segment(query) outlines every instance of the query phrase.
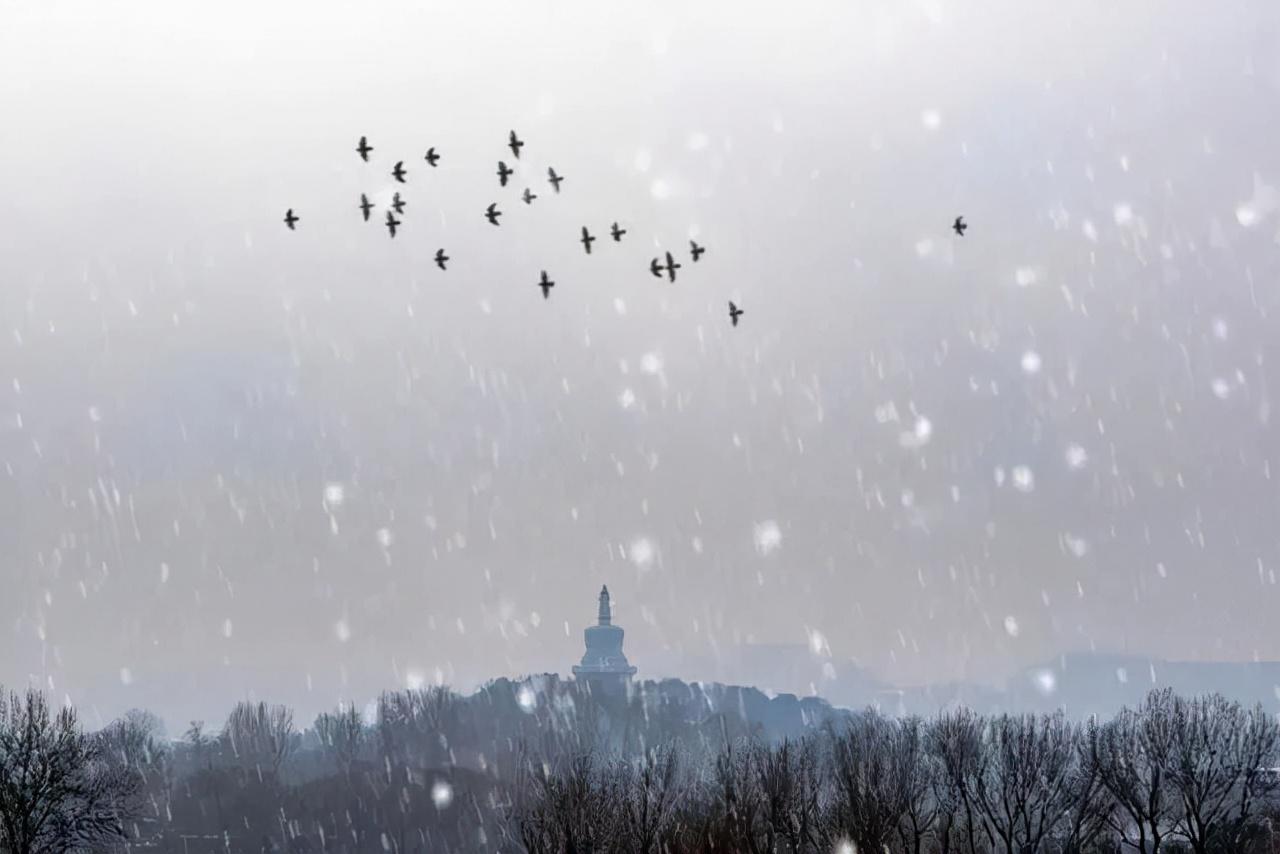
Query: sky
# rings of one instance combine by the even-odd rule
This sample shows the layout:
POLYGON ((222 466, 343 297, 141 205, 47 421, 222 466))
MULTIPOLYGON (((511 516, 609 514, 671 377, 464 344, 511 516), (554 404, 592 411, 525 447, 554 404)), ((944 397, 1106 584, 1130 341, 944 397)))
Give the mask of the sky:
POLYGON ((752 649, 783 646, 902 685, 961 679, 995 685, 1020 668, 1072 651, 1128 652, 1182 660, 1279 660, 1280 452, 1272 409, 1280 347, 1280 6, 1259 0, 1211 6, 1195 2, 646 2, 50 2, 0 3, 0 684, 44 687, 98 723, 140 705, 181 730, 193 718, 216 722, 241 698, 290 703, 301 717, 390 688, 443 682, 467 690, 492 677, 571 669, 605 583, 639 676, 755 681, 752 649), (397 159, 408 168, 402 229, 393 241, 381 225, 397 159), (670 250, 685 264, 674 284, 649 276, 649 259, 670 250), (601 237, 588 257, 576 240, 584 224, 601 237), (504 143, 512 128, 527 142, 517 164, 504 143), (506 189, 494 175, 499 159, 517 168, 506 189), (356 207, 362 192, 378 205, 367 224, 356 207), (367 165, 353 151, 361 134, 375 147, 367 165), (491 201, 506 213, 497 229, 482 218, 491 201), (557 282, 549 300, 535 285, 543 269, 557 282), (548 166, 566 177, 558 196, 545 181, 548 166), (737 329, 727 321, 729 299, 746 310, 737 329), (691 237, 708 248, 696 266, 687 256, 691 237), (604 234, 614 220, 629 232, 615 245, 604 234), (290 206, 302 219, 293 233, 280 220, 290 206))

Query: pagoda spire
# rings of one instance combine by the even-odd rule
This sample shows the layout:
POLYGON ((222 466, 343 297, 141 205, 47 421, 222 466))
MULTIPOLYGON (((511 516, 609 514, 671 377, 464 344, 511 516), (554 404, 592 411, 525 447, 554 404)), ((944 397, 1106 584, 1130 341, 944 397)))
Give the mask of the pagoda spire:
POLYGON ((598 625, 603 626, 611 625, 611 612, 610 595, 606 586, 603 586, 599 596, 598 625))
POLYGON ((598 621, 596 625, 589 625, 584 630, 585 651, 580 663, 572 668, 575 678, 593 686, 597 690, 611 694, 617 691, 624 691, 637 669, 629 664, 623 651, 624 629, 612 622, 611 600, 607 586, 602 586, 599 595, 598 621))

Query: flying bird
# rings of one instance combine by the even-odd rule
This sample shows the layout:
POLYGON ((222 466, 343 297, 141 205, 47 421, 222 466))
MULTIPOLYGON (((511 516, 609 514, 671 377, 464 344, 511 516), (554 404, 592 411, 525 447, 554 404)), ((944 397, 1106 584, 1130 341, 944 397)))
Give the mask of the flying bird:
POLYGON ((362 159, 363 161, 368 162, 369 158, 369 152, 374 151, 373 147, 369 146, 365 136, 361 136, 360 138, 358 147, 355 149, 362 159))
POLYGON ((738 308, 733 301, 729 301, 729 314, 731 322, 735 328, 738 324, 738 319, 744 312, 742 309, 738 308))
POLYGON ((432 168, 436 167, 441 158, 441 157, 436 151, 434 147, 430 147, 427 152, 424 158, 432 168))
POLYGON ((680 269, 683 266, 677 263, 670 252, 666 252, 665 257, 666 263, 664 264, 670 282, 674 282, 676 279, 676 270, 680 269))
POLYGON ((359 207, 362 211, 364 221, 369 221, 370 217, 370 213, 374 206, 373 203, 369 202, 367 195, 362 193, 359 207))
POLYGON ((956 235, 963 237, 964 233, 968 226, 963 220, 963 216, 956 216, 952 229, 958 234, 956 235))
POLYGON ((286 215, 283 221, 291 231, 295 229, 295 223, 300 221, 298 217, 294 215, 292 208, 287 210, 286 215))
POLYGON ((503 161, 499 161, 497 174, 500 180, 500 186, 506 187, 508 181, 508 177, 512 174, 514 170, 509 169, 503 161))
POLYGON ((502 211, 497 210, 496 203, 492 203, 486 208, 485 216, 491 224, 496 226, 499 225, 498 217, 502 216, 502 211))
POLYGON ((386 216, 386 227, 388 228, 391 238, 395 237, 397 228, 400 224, 400 220, 396 219, 391 211, 387 211, 386 216))
POLYGON ((653 275, 660 278, 664 269, 671 283, 676 280, 676 270, 680 269, 683 265, 678 264, 670 252, 666 252, 665 255, 666 264, 659 263, 659 259, 655 258, 651 261, 650 270, 653 275))
POLYGON ((582 236, 581 236, 580 241, 584 246, 587 255, 591 254, 591 245, 597 238, 589 234, 588 228, 584 226, 581 231, 582 236))
POLYGON ((445 253, 443 247, 435 253, 434 261, 441 270, 446 270, 446 263, 451 259, 445 253))
POLYGON ((549 298, 550 289, 555 286, 554 282, 550 280, 545 270, 543 270, 538 285, 542 290, 544 298, 545 299, 549 298))
POLYGON ((695 241, 691 240, 690 242, 692 259, 695 263, 699 261, 700 257, 706 250, 705 248, 698 245, 695 241))
POLYGON ((405 183, 405 176, 407 173, 404 168, 403 161, 398 161, 395 166, 392 172, 393 177, 400 183, 405 183))
POLYGON ((564 180, 563 176, 558 176, 553 167, 548 169, 549 181, 557 194, 560 192, 560 183, 564 180))
POLYGON ((515 131, 511 129, 509 136, 509 142, 508 144, 514 155, 518 160, 520 156, 520 149, 524 146, 524 142, 519 139, 515 131))
POLYGON ((617 222, 614 222, 611 227, 610 232, 612 237, 615 242, 620 242, 623 235, 627 234, 627 230, 620 228, 617 222))
POLYGON ((532 193, 531 189, 526 188, 522 196, 523 200, 526 204, 531 204, 533 200, 537 198, 537 195, 532 193))
POLYGON ((393 200, 391 206, 397 214, 403 214, 404 208, 408 203, 401 199, 399 191, 396 191, 393 196, 393 200))

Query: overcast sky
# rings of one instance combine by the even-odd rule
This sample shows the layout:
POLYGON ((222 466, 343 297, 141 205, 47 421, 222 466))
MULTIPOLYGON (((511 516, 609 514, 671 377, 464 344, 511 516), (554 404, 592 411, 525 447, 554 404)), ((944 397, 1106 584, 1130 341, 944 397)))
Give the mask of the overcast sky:
POLYGON ((0 683, 41 685, 85 708, 90 723, 145 705, 178 729, 249 696, 294 704, 303 720, 340 700, 440 678, 465 690, 492 676, 570 670, 605 582, 641 677, 751 678, 749 644, 790 644, 901 683, 960 678, 991 683, 1062 652, 1095 649, 1186 659, 1280 659, 1280 447, 1272 405, 1280 340, 1280 6, 1271 2, 815 2, 209 3, 150 1, 0 3, 0 683), (380 224, 398 159, 409 169, 402 228, 393 241, 380 224), (527 141, 508 188, 493 175, 512 127, 527 141), (674 285, 649 276, 648 259, 670 248, 686 264, 674 285), (575 240, 583 224, 602 237, 589 258, 575 240), (355 208, 363 191, 379 205, 367 225, 355 208), (376 148, 367 166, 352 151, 363 133, 376 148), (544 180, 548 165, 567 177, 558 197, 544 180), (696 267, 686 255, 690 236, 709 248, 696 267), (545 268, 557 284, 545 302, 535 282, 545 268), (506 212, 498 229, 481 216, 491 201, 506 212), (736 330, 727 321, 729 298, 747 311, 736 330), (603 236, 615 219, 629 230, 619 245, 603 236), (963 240, 948 230, 957 213, 971 224, 963 240), (454 260, 444 273, 430 259, 441 246, 454 260), (280 222, 288 206, 302 218, 293 234, 280 222), (444 156, 434 171, 421 159, 430 145, 444 156))

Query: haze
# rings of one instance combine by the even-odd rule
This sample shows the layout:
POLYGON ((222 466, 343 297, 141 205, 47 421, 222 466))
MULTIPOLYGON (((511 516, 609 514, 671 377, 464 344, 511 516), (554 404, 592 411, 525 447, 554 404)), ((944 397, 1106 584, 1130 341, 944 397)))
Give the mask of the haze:
POLYGON ((140 705, 180 728, 249 696, 292 704, 302 715, 409 683, 443 681, 465 690, 495 676, 570 669, 605 582, 641 677, 729 678, 798 691, 751 671, 753 647, 797 644, 838 671, 857 665, 902 685, 959 678, 996 684, 1018 667, 1089 648, 1193 660, 1280 659, 1275 391, 1280 223, 1280 6, 1258 0, 1215 7, 1189 2, 476 3, 134 3, 7 3, 0 21, 0 683, 48 687, 98 722, 140 705), (398 159, 410 169, 400 236, 358 218, 361 191, 385 207, 398 159), (672 285, 648 276, 648 258, 696 237, 709 253, 672 285), (513 186, 501 190, 493 173, 512 127, 527 141, 513 186), (618 220, 631 233, 585 257, 575 236, 618 220), (366 167, 352 150, 363 133, 377 149, 366 167), (481 215, 495 200, 509 213, 496 230, 481 215), (544 268, 558 284, 546 302, 534 283, 544 268), (567 176, 559 197, 544 182, 548 165, 567 176), (729 298, 747 310, 737 330, 728 325, 729 298), (455 260, 444 274, 430 260, 440 246, 455 260), (279 222, 289 206, 303 218, 294 234, 279 222), (971 224, 962 240, 948 230, 957 213, 971 224), (421 159, 429 145, 444 155, 436 171, 421 159))

